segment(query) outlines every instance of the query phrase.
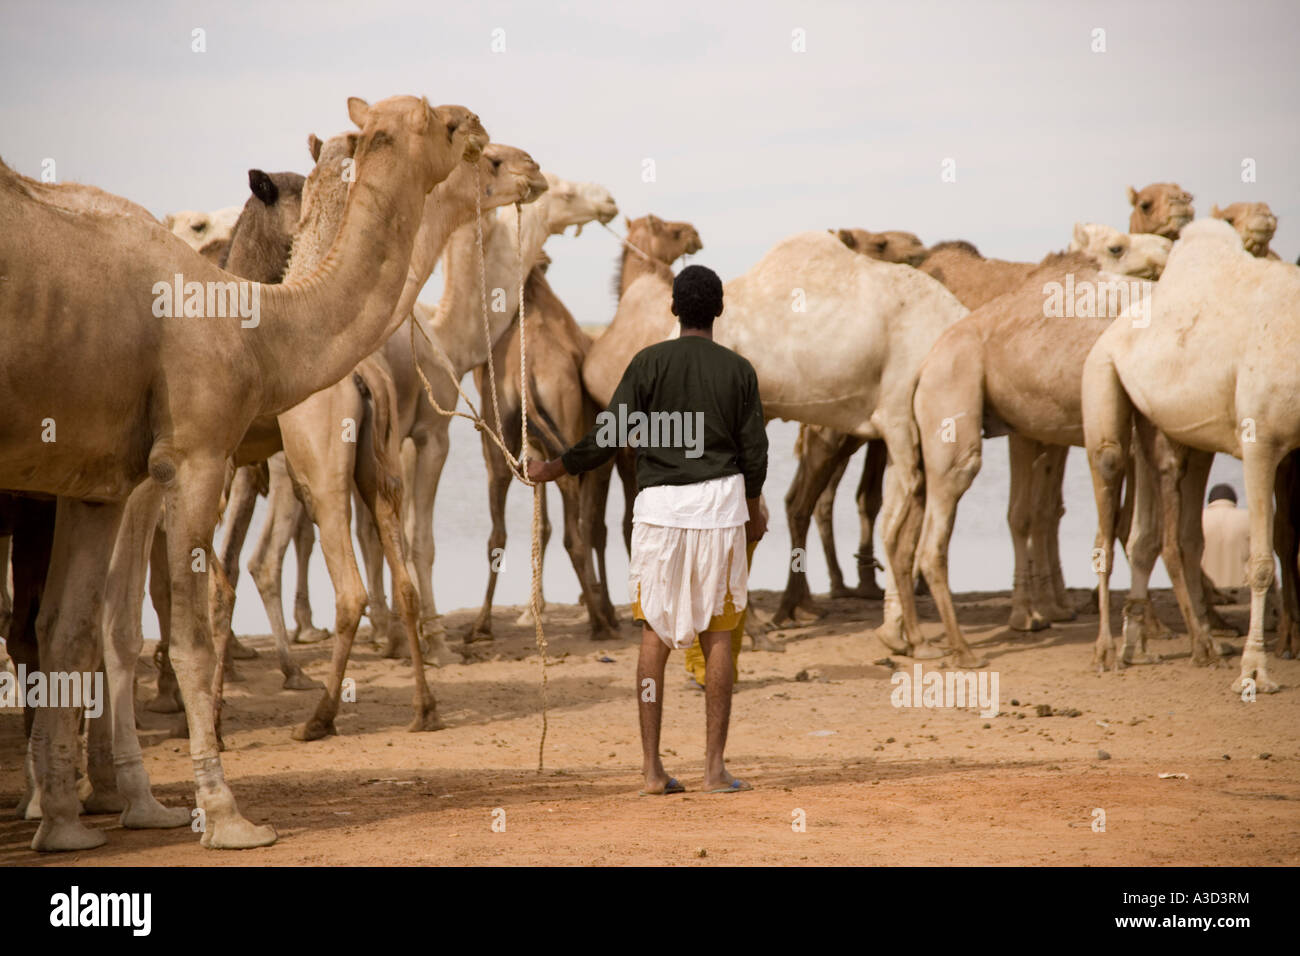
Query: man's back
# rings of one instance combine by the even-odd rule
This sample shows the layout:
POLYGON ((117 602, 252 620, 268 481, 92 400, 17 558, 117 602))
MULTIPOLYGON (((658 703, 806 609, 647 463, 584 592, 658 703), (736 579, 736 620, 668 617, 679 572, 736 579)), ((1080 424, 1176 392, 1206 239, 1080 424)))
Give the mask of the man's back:
POLYGON ((1250 554, 1249 531, 1249 512, 1236 506, 1231 500, 1220 499, 1210 503, 1203 511, 1202 522, 1204 545, 1202 568, 1218 588, 1243 588, 1247 582, 1247 566, 1250 554))

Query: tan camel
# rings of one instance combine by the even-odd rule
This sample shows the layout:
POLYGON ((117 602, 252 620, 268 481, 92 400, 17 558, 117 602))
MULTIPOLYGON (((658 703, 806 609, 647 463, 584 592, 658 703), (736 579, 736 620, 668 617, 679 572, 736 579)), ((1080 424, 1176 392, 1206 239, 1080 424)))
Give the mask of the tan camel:
POLYGON ((829 230, 849 248, 878 260, 919 266, 926 258, 929 251, 915 234, 906 231, 892 230, 877 233, 857 228, 829 230))
POLYGON ((1237 202, 1221 209, 1216 205, 1212 206, 1211 214, 1213 218, 1224 220, 1237 231, 1247 252, 1258 258, 1278 259, 1277 254, 1270 249, 1269 245, 1277 228, 1277 220, 1268 205, 1262 202, 1237 202))
MULTIPOLYGON (((858 588, 847 588, 836 551, 833 526, 834 498, 851 456, 865 443, 863 439, 814 426, 801 425, 795 445, 795 456, 799 463, 784 501, 794 554, 805 552, 810 517, 816 520, 831 583, 832 598, 855 597, 879 600, 883 595, 875 580, 874 526, 881 504, 886 452, 883 441, 870 442, 855 497, 860 519, 859 549, 855 556, 859 575, 858 588), (818 488, 812 476, 828 474, 824 488, 818 488)), ((928 255, 924 246, 914 233, 896 230, 876 233, 861 229, 828 230, 849 248, 879 261, 917 265, 928 255)), ((777 623, 798 618, 800 612, 816 614, 802 562, 792 561, 788 584, 772 621, 777 623)))
POLYGON ((1158 471, 1167 565, 1192 644, 1194 662, 1215 662, 1201 591, 1201 499, 1214 452, 1242 458, 1250 525, 1250 624, 1235 693, 1278 689, 1266 673, 1263 634, 1267 591, 1273 579, 1273 492, 1278 463, 1300 444, 1300 415, 1293 401, 1295 370, 1300 362, 1300 271, 1289 264, 1251 257, 1231 225, 1209 218, 1186 227, 1152 299, 1149 326, 1135 329, 1132 323, 1116 322, 1099 339, 1085 362, 1082 394, 1085 436, 1099 514, 1101 624, 1096 653, 1101 661, 1115 652, 1107 605, 1119 475, 1124 471, 1134 424, 1141 448, 1158 471))
MULTIPOLYGON (((540 266, 530 272, 525 290, 528 354, 528 409, 532 455, 542 461, 558 456, 578 441, 594 423, 596 409, 583 390, 580 369, 591 342, 547 282, 540 266)), ((610 639, 617 635, 617 620, 613 605, 595 577, 588 529, 582 523, 581 478, 563 475, 557 483, 563 500, 564 544, 579 581, 593 639, 610 639)), ((489 501, 493 527, 488 541, 489 577, 483 608, 466 641, 491 638, 491 611, 500 562, 506 544, 505 499, 515 477, 498 447, 484 436, 482 444, 489 477, 489 501)), ((499 342, 492 355, 504 436, 512 455, 520 456, 520 337, 517 329, 499 342)), ((491 396, 485 366, 475 370, 475 381, 481 395, 491 396)), ((549 538, 549 521, 543 520, 542 554, 549 538)))
MULTIPOLYGON (((374 105, 350 99, 348 111, 363 131, 354 187, 336 249, 311 281, 244 288, 257 313, 194 321, 212 298, 230 302, 230 277, 159 226, 110 208, 95 212, 0 165, 0 201, 8 227, 0 239, 0 261, 10 280, 0 284, 0 322, 7 347, 0 356, 0 375, 12 385, 9 412, 0 428, 0 488, 59 495, 51 564, 38 626, 42 665, 49 670, 85 672, 93 667, 107 569, 127 496, 144 479, 158 482, 167 506, 174 665, 185 696, 205 847, 226 848, 264 845, 276 839, 272 827, 254 825, 241 816, 222 772, 215 731, 214 662, 205 603, 212 529, 227 462, 255 416, 287 408, 344 375, 391 333, 424 197, 471 148, 474 159, 486 136, 471 113, 399 96, 374 105), (168 302, 176 275, 188 284, 178 302, 168 302), (111 377, 90 373, 111 366, 111 377)), ((82 849, 102 844, 104 835, 79 823, 75 790, 76 708, 44 708, 36 715, 32 740, 45 811, 32 846, 42 850, 82 849)))
POLYGON ((1128 186, 1128 197, 1132 210, 1130 215, 1129 234, 1152 233, 1176 241, 1182 228, 1194 219, 1193 196, 1174 183, 1154 183, 1138 191, 1128 186))
MULTIPOLYGON (((229 248, 231 238, 237 220, 241 213, 241 207, 236 206, 209 212, 200 212, 187 210, 168 215, 163 221, 164 226, 170 230, 203 256, 218 265, 222 265, 229 248)), ((253 191, 257 195, 257 186, 253 191)))
MULTIPOLYGON (((483 215, 484 285, 488 293, 489 333, 484 333, 476 226, 468 224, 453 234, 443 258, 445 282, 443 295, 433 310, 417 304, 412 315, 438 344, 436 349, 416 330, 414 353, 440 407, 453 409, 459 397, 454 382, 489 359, 491 350, 513 326, 519 304, 520 250, 523 262, 536 262, 548 237, 593 221, 609 222, 618 209, 606 188, 590 183, 572 182, 547 173, 540 185, 546 192, 521 209, 520 223, 511 208, 483 215)), ((413 575, 420 597, 421 632, 442 635, 431 582, 434 555, 433 514, 439 478, 449 449, 449 420, 434 410, 416 373, 408 325, 386 343, 383 355, 397 385, 403 434, 412 440, 411 453, 402 458, 406 485, 415 489, 407 503, 405 526, 407 539, 411 544, 413 575)), ((380 582, 371 578, 371 607, 383 607, 384 597, 380 582)), ((373 536, 363 524, 358 533, 364 550, 372 548, 373 536)), ((493 421, 490 407, 480 410, 493 421)))
MULTIPOLYGON (((1099 335, 1130 302, 1143 302, 1150 284, 1121 273, 1098 272, 1096 260, 1080 251, 1051 255, 1014 291, 993 299, 944 332, 922 364, 913 402, 924 467, 923 503, 919 495, 910 502, 908 525, 920 531, 919 564, 943 619, 949 645, 961 667, 982 666, 961 634, 948 584, 948 546, 959 500, 980 470, 982 437, 1010 435, 1011 489, 1008 517, 1016 553, 1012 627, 1031 616, 1033 600, 1049 606, 1054 597, 1049 574, 1048 527, 1056 523, 1056 510, 1045 507, 1060 479, 1058 463, 1046 455, 1047 447, 1083 444, 1080 386, 1084 359, 1099 335), (912 520, 923 508, 923 523, 912 520)), ((900 587, 904 603, 901 623, 886 619, 879 636, 894 650, 907 653, 921 646, 909 587, 900 587)), ((1157 262, 1129 262, 1126 272, 1147 275, 1160 270, 1157 262)), ((1146 577, 1135 571, 1134 599, 1146 600, 1146 577)))

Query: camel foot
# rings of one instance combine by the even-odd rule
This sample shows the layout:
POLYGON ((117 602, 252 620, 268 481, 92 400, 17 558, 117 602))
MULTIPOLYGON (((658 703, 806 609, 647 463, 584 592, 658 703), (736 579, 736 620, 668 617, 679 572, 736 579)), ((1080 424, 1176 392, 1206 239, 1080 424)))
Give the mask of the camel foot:
POLYGON ((97 791, 93 791, 83 802, 83 811, 87 814, 93 815, 102 814, 115 814, 122 813, 127 807, 127 801, 116 791, 101 793, 97 791))
POLYGON ((884 596, 884 591, 877 585, 875 581, 864 581, 855 588, 847 592, 849 597, 866 600, 883 600, 884 596))
POLYGON ((751 642, 751 649, 754 651, 762 651, 780 653, 785 653, 786 651, 784 644, 776 641, 767 632, 756 632, 750 634, 751 642))
POLYGON ((329 631, 312 626, 311 627, 299 628, 295 634, 293 639, 293 643, 298 644, 315 644, 329 639, 331 635, 329 631))
POLYGON ((224 680, 229 683, 243 683, 248 680, 242 673, 233 666, 233 663, 227 663, 225 669, 224 680))
POLYGON ((988 663, 987 658, 976 655, 971 649, 967 649, 953 653, 954 663, 963 668, 973 670, 986 667, 988 663))
POLYGON ((590 634, 590 639, 594 641, 609 641, 619 639, 621 636, 617 628, 612 629, 606 625, 597 626, 599 627, 594 626, 590 634))
POLYGON ((1263 665, 1262 655, 1258 655, 1258 663, 1253 665, 1243 661, 1243 671, 1231 687, 1234 694, 1242 694, 1246 689, 1246 682, 1249 678, 1254 680, 1254 690, 1258 693, 1275 693, 1280 689, 1279 685, 1268 677, 1263 665))
POLYGON ((830 588, 829 595, 832 599, 844 599, 851 598, 856 596, 854 590, 849 588, 841 582, 837 584, 833 583, 830 588))
POLYGON ((812 623, 819 620, 825 616, 825 611, 816 609, 805 605, 795 607, 791 616, 791 621, 797 625, 804 625, 812 623))
POLYGON ((125 829, 173 829, 188 825, 192 819, 190 810, 185 807, 173 808, 165 807, 150 795, 147 800, 143 799, 132 803, 122 813, 119 822, 125 829))
POLYGON ((407 727, 407 732, 434 732, 445 728, 445 724, 437 713, 436 705, 429 705, 416 715, 412 721, 407 727))
POLYGON ((276 842, 277 834, 274 827, 256 825, 237 814, 215 821, 209 820, 200 841, 202 846, 209 849, 246 849, 272 845, 276 842))
POLYGON ((467 645, 472 643, 493 641, 494 637, 489 624, 476 623, 465 632, 463 639, 463 643, 467 645))
POLYGON ((291 736, 295 741, 304 742, 316 740, 332 735, 339 735, 332 718, 327 723, 316 718, 312 719, 294 729, 291 736))
MULTIPOLYGON (((910 649, 905 653, 914 660, 936 660, 947 656, 948 652, 935 645, 927 643, 923 643, 916 647, 910 649)), ((974 655, 967 654, 972 660, 974 655)))
POLYGON ((174 693, 160 693, 143 705, 144 709, 151 712, 169 714, 182 712, 183 708, 178 694, 174 693))
POLYGON ((878 627, 875 632, 877 639, 890 651, 906 656, 910 655, 910 646, 902 634, 901 624, 894 624, 886 623, 878 627))
POLYGON ((39 852, 61 852, 91 849, 103 845, 107 838, 102 831, 86 827, 76 820, 56 824, 43 818, 31 843, 32 849, 39 852))
POLYGON ((1052 605, 1047 608, 1044 615, 1050 623, 1068 622, 1076 620, 1078 615, 1074 609, 1064 605, 1052 605))
POLYGON ((301 671, 295 671, 284 676, 283 689, 298 690, 315 690, 324 689, 324 684, 317 680, 310 678, 301 671))
POLYGON ((1045 619, 1035 610, 1022 608, 1013 608, 1008 621, 1008 628, 1015 631, 1030 632, 1042 630, 1050 627, 1050 622, 1045 619))
POLYGON ((231 658, 235 660, 250 660, 255 659, 259 656, 257 651, 253 648, 241 642, 238 637, 232 635, 229 640, 230 654, 231 658))

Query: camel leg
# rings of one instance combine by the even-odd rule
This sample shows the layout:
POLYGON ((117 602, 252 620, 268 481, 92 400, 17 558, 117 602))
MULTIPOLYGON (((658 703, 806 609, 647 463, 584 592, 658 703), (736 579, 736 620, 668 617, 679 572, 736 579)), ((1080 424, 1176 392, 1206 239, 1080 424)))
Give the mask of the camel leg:
POLYGON ((154 532, 149 561, 148 585, 150 598, 158 620, 160 635, 159 645, 154 654, 154 663, 158 673, 155 697, 143 705, 146 710, 159 713, 181 713, 184 708, 179 687, 170 657, 171 593, 170 571, 168 565, 166 533, 164 529, 158 527, 154 532))
POLYGON ((367 584, 367 614, 371 620, 374 642, 385 658, 396 659, 402 655, 402 644, 397 615, 393 614, 389 606, 384 580, 384 546, 380 539, 380 533, 372 512, 373 504, 364 500, 359 488, 355 493, 355 527, 367 584))
POLYGON ((1199 477, 1202 486, 1209 466, 1205 453, 1195 452, 1160 433, 1148 422, 1139 422, 1138 431, 1144 450, 1155 464, 1158 471, 1163 532, 1163 555, 1189 635, 1193 662, 1202 665, 1214 664, 1218 660, 1209 637, 1209 622, 1205 619, 1199 576, 1201 546, 1199 530, 1199 489, 1189 504, 1197 518, 1195 541, 1185 528, 1184 511, 1189 505, 1186 494, 1199 477))
MULTIPOLYGON (((1267 676, 1264 643, 1264 624, 1267 594, 1274 575, 1273 557, 1270 542, 1273 519, 1273 503, 1272 496, 1277 467, 1282 455, 1275 445, 1264 441, 1255 441, 1242 444, 1245 487, 1250 524, 1250 558, 1248 579, 1251 590, 1250 626, 1243 651, 1241 673, 1232 688, 1235 693, 1242 693, 1252 678, 1256 692, 1273 693, 1279 686, 1267 676)), ((1200 532, 1199 520, 1195 531, 1200 532)))
POLYGON ((420 631, 425 638, 442 637, 444 629, 439 621, 434 596, 432 572, 435 558, 435 538, 433 528, 434 507, 440 478, 449 450, 449 440, 447 427, 444 420, 432 428, 423 442, 414 442, 413 474, 404 486, 411 501, 408 512, 412 517, 407 529, 407 539, 411 545, 416 584, 420 595, 420 631))
POLYGON ((1300 510, 1297 495, 1300 491, 1300 452, 1291 452, 1279 463, 1275 484, 1275 496, 1277 511, 1274 521, 1274 547, 1281 564, 1280 610, 1274 654, 1283 659, 1292 659, 1300 655, 1300 510))
POLYGON ((218 554, 218 559, 230 588, 222 587, 215 589, 212 613, 214 635, 223 635, 233 659, 254 659, 257 651, 242 644, 233 634, 232 623, 235 592, 239 577, 239 559, 256 504, 258 477, 258 466, 250 465, 236 469, 229 493, 224 518, 226 528, 218 554))
MULTIPOLYGON (((87 777, 91 786, 91 792, 83 802, 83 812, 90 814, 120 813, 127 807, 115 779, 113 736, 113 712, 108 691, 109 684, 102 661, 93 678, 99 682, 104 691, 100 701, 101 711, 96 717, 87 712, 85 718, 87 733, 87 777)), ((187 811, 183 811, 182 824, 189 819, 187 811)))
POLYGON ((194 560, 197 550, 210 555, 212 531, 225 472, 225 460, 193 458, 182 459, 176 467, 176 477, 163 492, 167 511, 168 553, 172 585, 172 659, 185 702, 197 788, 197 806, 204 811, 204 831, 200 842, 207 848, 230 849, 270 845, 277 838, 273 827, 254 825, 240 814, 233 794, 224 779, 216 727, 217 704, 212 695, 219 659, 214 656, 208 606, 208 584, 206 566, 194 560))
POLYGON ((842 570, 839 564, 834 540, 833 517, 835 496, 848 464, 846 459, 838 465, 830 476, 826 486, 818 497, 814 507, 813 517, 816 522, 831 583, 830 594, 831 598, 844 598, 852 596, 844 581, 842 570))
POLYGON ((603 613, 602 598, 591 560, 591 550, 588 540, 584 535, 580 517, 581 507, 581 478, 575 477, 561 477, 557 483, 562 497, 564 521, 564 545, 580 583, 587 607, 591 640, 605 640, 617 637, 617 631, 611 630, 603 613))
POLYGON ((1069 446, 1041 445, 1034 463, 1030 541, 1032 551, 1031 572, 1034 578, 1034 605, 1040 616, 1050 622, 1073 621, 1077 616, 1066 595, 1060 563, 1058 533, 1060 521, 1064 514, 1062 486, 1069 446))
MULTIPOLYGON (((43 602, 36 622, 41 668, 45 673, 82 674, 95 670, 106 575, 123 508, 119 503, 95 504, 60 497, 58 504, 51 558, 43 602)), ((81 808, 77 797, 76 774, 79 761, 79 726, 82 708, 72 706, 38 707, 31 733, 31 746, 40 793, 41 821, 31 844, 36 851, 62 851, 88 849, 104 844, 104 833, 86 827, 77 819, 81 808)))
MULTIPOLYGON (((13 586, 13 616, 6 646, 15 667, 24 667, 29 674, 40 670, 37 621, 44 597, 51 560, 57 506, 54 500, 15 499, 17 509, 12 538, 13 586)), ((25 696, 23 702, 23 733, 29 744, 25 755, 26 786, 24 795, 15 809, 19 819, 40 819, 39 788, 36 780, 34 756, 30 743, 37 708, 29 706, 25 696)))
POLYGON ((852 596, 873 600, 881 600, 884 593, 875 581, 876 562, 874 554, 874 527, 881 508, 883 481, 887 458, 887 449, 881 440, 873 440, 868 443, 863 470, 855 496, 859 514, 860 526, 859 548, 856 554, 859 583, 852 596))
POLYGON ((489 577, 483 605, 479 616, 465 637, 465 643, 492 639, 491 612, 499 570, 502 564, 506 540, 505 505, 512 477, 501 455, 495 446, 489 447, 485 439, 484 453, 488 471, 488 486, 489 506, 492 525, 488 542, 489 577))
POLYGON ((134 829, 179 827, 191 821, 188 808, 166 808, 153 797, 136 730, 134 708, 136 664, 143 644, 141 614, 146 571, 155 541, 164 490, 152 479, 147 479, 136 487, 126 502, 105 581, 105 609, 103 619, 103 650, 109 700, 104 715, 91 725, 101 724, 109 729, 108 742, 111 766, 115 767, 115 790, 120 796, 117 807, 109 793, 100 803, 98 782, 92 777, 97 797, 87 804, 99 812, 121 812, 121 825, 134 829))
POLYGON ((580 530, 583 540, 588 541, 595 557, 601 610, 606 626, 612 630, 617 630, 619 625, 618 618, 609 592, 606 562, 607 530, 605 511, 610 481, 612 476, 613 463, 609 462, 585 476, 580 483, 581 507, 581 525, 580 530))
POLYGON ((313 644, 328 639, 329 631, 314 626, 310 599, 309 574, 310 560, 316 541, 315 527, 305 509, 301 508, 294 532, 294 543, 296 562, 296 585, 294 611, 295 627, 292 639, 295 644, 313 644))
POLYGON ((1139 441, 1134 447, 1133 467, 1128 470, 1132 504, 1130 527, 1125 547, 1131 571, 1131 587, 1123 608, 1122 619, 1123 643, 1118 662, 1121 666, 1136 662, 1153 664, 1157 659, 1148 652, 1148 641, 1153 638, 1168 638, 1174 635, 1156 618, 1154 606, 1149 597, 1149 581, 1162 545, 1161 509, 1158 482, 1153 466, 1139 441))
MULTIPOLYGON (((405 547, 401 524, 401 484, 370 451, 373 439, 368 433, 372 427, 368 416, 357 447, 356 478, 358 493, 365 507, 359 509, 358 520, 368 510, 390 570, 399 617, 407 638, 407 645, 413 673, 413 703, 415 715, 407 729, 412 732, 440 730, 445 726, 438 715, 436 700, 427 683, 419 631, 419 604, 415 587, 407 573, 405 547)), ((400 467, 399 450, 392 448, 392 467, 400 467)), ((382 599, 382 563, 379 569, 382 599)), ((436 649, 448 653, 446 647, 436 649)))
MULTIPOLYGON (((1017 631, 1036 631, 1048 627, 1049 623, 1034 609, 1032 598, 1034 567, 1031 546, 1035 483, 1034 465, 1043 448, 1038 442, 1012 433, 1008 438, 1010 466, 1010 491, 1007 517, 1014 549, 1014 564, 1012 606, 1008 626, 1017 631)), ((967 469, 956 466, 953 481, 964 482, 957 493, 959 499, 979 470, 978 454, 975 459, 974 470, 967 478, 963 473, 967 469)), ((929 488, 935 474, 946 480, 940 468, 931 469, 927 459, 927 505, 932 493, 929 488)), ((923 545, 922 555, 927 554, 923 545)))
POLYGON ((284 618, 281 588, 283 560, 300 516, 305 510, 294 492, 283 455, 275 455, 269 461, 268 505, 263 528, 248 563, 248 569, 259 591, 272 629, 279 667, 284 677, 284 689, 306 690, 323 688, 322 684, 306 675, 290 654, 290 644, 284 618))
POLYGON ((837 469, 842 473, 843 465, 862 442, 843 435, 843 440, 831 445, 821 441, 806 441, 797 470, 785 497, 786 511, 792 550, 787 585, 772 621, 775 625, 796 618, 797 609, 816 614, 806 576, 807 533, 818 500, 837 469))
POLYGON ((9 584, 10 570, 11 536, 6 534, 0 534, 0 639, 7 639, 9 635, 13 616, 13 601, 9 584))
POLYGON ((876 635, 888 649, 920 659, 943 657, 943 652, 924 641, 920 629, 912 579, 918 544, 922 533, 926 507, 922 472, 911 421, 894 422, 885 434, 891 466, 886 472, 881 517, 883 545, 886 557, 886 589, 882 622, 876 635))

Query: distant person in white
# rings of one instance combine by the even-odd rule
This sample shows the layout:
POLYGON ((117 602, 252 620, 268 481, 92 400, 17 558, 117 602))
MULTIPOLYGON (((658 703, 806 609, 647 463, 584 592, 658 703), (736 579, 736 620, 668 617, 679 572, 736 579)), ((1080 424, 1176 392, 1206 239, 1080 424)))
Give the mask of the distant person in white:
POLYGON ((1248 509, 1237 508, 1237 496, 1232 487, 1226 484, 1217 484, 1209 491, 1207 507, 1203 510, 1202 519, 1204 546, 1202 569, 1218 589, 1246 587, 1247 583, 1247 570, 1250 553, 1248 509))

